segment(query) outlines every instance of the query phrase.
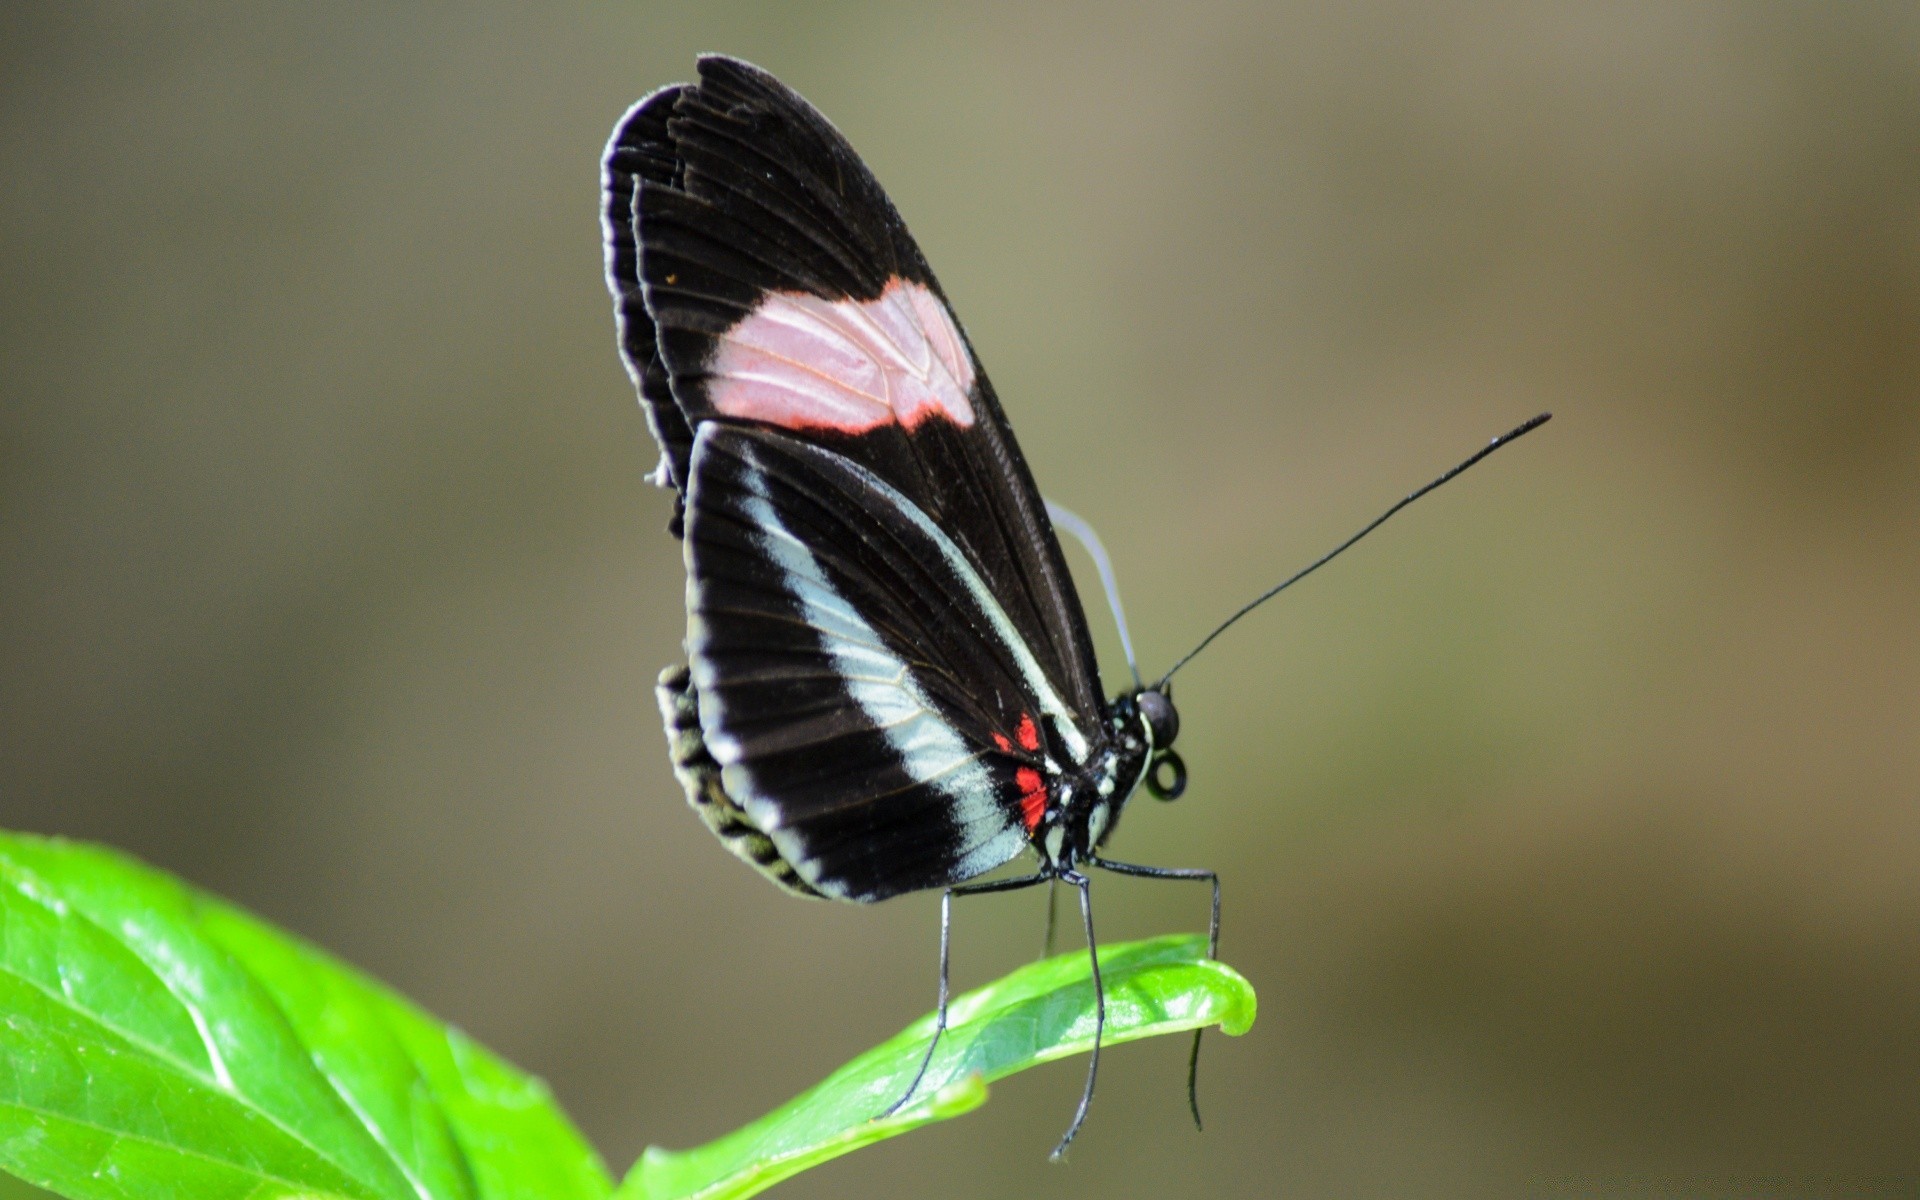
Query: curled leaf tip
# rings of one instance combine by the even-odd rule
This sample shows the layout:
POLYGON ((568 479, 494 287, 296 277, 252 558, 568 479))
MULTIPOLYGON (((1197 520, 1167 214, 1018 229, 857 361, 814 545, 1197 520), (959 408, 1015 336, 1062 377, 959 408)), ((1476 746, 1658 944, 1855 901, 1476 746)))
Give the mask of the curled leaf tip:
MULTIPOLYGON (((998 981, 955 998, 949 1005, 949 1024, 914 1100, 891 1115, 881 1116, 888 1098, 899 1095, 917 1071, 933 1026, 931 1016, 915 1021, 901 1033, 841 1067, 814 1088, 747 1126, 702 1147, 676 1152, 651 1147, 617 1193, 622 1200, 740 1200, 798 1172, 871 1143, 971 1111, 986 1101, 989 1083, 1047 1061, 1089 1051, 1094 1034, 1094 1003, 1089 962, 1084 952, 1072 952, 1021 967, 998 981)), ((1205 938, 1183 934, 1103 947, 1099 956, 1106 987, 1107 1016, 1103 1045, 1217 1025, 1232 1036, 1251 1028, 1257 1008, 1252 986, 1232 968, 1205 957, 1205 938)))

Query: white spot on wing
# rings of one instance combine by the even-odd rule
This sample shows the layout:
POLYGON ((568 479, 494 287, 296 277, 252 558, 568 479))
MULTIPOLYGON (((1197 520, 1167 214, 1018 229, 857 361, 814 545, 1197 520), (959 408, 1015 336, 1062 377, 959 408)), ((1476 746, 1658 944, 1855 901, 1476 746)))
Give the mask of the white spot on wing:
POLYGON ((961 857, 954 873, 956 878, 964 879, 984 873, 1010 860, 1027 846, 1026 836, 1018 826, 1008 826, 961 857))

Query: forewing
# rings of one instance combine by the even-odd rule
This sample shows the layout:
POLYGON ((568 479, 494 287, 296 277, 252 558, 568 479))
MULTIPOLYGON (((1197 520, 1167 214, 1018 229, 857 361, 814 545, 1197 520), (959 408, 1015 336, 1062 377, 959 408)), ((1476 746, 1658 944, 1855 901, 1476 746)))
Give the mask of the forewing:
MULTIPOLYGON (((637 206, 642 180, 672 187, 679 172, 667 132, 667 120, 683 87, 676 85, 659 90, 635 104, 614 128, 603 157, 603 199, 602 222, 607 282, 613 296, 621 356, 640 396, 649 425, 663 453, 654 481, 683 494, 692 439, 690 426, 672 396, 667 368, 658 352, 656 328, 646 306, 640 276, 637 206)), ((676 505, 675 530, 677 534, 679 514, 676 505)))
POLYGON ((1101 700, 1090 636, 1057 540, 995 395, 924 259, 872 174, 825 117, 771 76, 735 59, 701 58, 698 83, 665 90, 637 107, 617 131, 608 156, 609 272, 626 331, 629 361, 647 401, 665 454, 666 476, 685 492, 693 434, 715 420, 758 424, 831 450, 877 476, 945 531, 987 585, 1069 706, 1084 723, 1097 722, 1101 700), (630 240, 614 228, 622 212, 632 213, 630 240), (643 301, 631 316, 634 281, 643 301), (637 263, 618 252, 631 243, 637 263))
POLYGON ((686 527, 690 671, 707 748, 718 764, 726 792, 807 883, 827 896, 866 901, 970 878, 1015 856, 1039 821, 1058 763, 1085 756, 1093 731, 1082 726, 962 549, 920 508, 873 472, 840 454, 776 430, 708 422, 699 427, 691 457, 686 527))

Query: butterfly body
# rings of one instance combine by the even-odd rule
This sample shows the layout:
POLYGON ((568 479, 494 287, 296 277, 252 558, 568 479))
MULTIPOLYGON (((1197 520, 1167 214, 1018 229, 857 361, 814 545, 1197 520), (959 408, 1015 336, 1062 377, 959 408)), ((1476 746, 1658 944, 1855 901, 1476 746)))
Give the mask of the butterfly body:
POLYGON ((625 357, 662 455, 654 480, 672 489, 687 571, 687 665, 665 672, 657 689, 676 772, 693 807, 728 848, 794 894, 863 902, 967 882, 1031 850, 1041 873, 1059 877, 1094 856, 1168 736, 1141 716, 1140 689, 1104 700, 1087 622, 1045 507, 987 377, 925 260, 874 177, 827 119, 769 75, 734 59, 702 58, 699 83, 664 88, 634 105, 610 139, 604 170, 607 263, 625 357))

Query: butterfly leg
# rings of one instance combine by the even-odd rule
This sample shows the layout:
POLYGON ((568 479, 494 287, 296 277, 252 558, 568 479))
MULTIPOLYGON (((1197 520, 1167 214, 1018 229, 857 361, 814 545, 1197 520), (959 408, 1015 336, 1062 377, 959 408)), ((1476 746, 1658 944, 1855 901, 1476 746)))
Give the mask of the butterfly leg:
POLYGON ((1051 882, 1052 877, 1043 873, 946 888, 942 895, 938 996, 933 1034, 917 1070, 904 1093, 879 1116, 892 1116, 910 1100, 924 1078, 940 1040, 947 1027, 949 992, 951 904, 954 897, 1023 889, 1044 882, 1051 882))
POLYGON ((1060 878, 1078 889, 1083 925, 1088 948, 1095 1001, 1096 1024, 1088 1071, 1081 1099, 1069 1127, 1049 1156, 1052 1161, 1062 1160, 1070 1143, 1078 1133, 1086 1118, 1095 1089, 1105 1018, 1104 988, 1098 958, 1090 896, 1090 878, 1078 872, 1069 870, 1061 873, 1060 878))
POLYGON ((1050 880, 1047 889, 1047 905, 1042 960, 1054 956, 1057 924, 1057 880, 1050 880))
MULTIPOLYGON (((1209 934, 1209 958, 1217 958, 1220 926, 1221 902, 1220 882, 1216 872, 1203 869, 1165 868, 1123 863, 1094 857, 1090 864, 1115 873, 1148 878, 1183 880, 1205 880, 1211 883, 1212 898, 1209 934)), ((1196 1029, 1193 1037, 1189 1066, 1189 1095, 1190 1109, 1197 1129, 1202 1128, 1201 1116, 1197 1101, 1197 1065, 1203 1030, 1196 1029)))

